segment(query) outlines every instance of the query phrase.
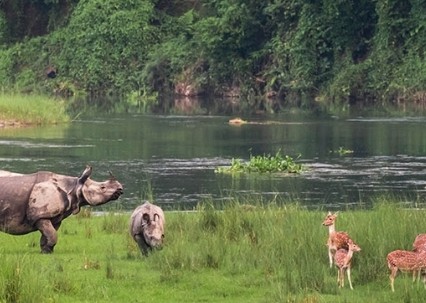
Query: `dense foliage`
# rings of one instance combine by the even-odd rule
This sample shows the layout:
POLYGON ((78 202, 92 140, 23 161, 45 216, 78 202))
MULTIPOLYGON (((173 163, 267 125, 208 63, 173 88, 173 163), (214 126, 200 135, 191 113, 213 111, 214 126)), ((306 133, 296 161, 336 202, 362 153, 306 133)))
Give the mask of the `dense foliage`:
POLYGON ((426 3, 422 0, 361 0, 357 1, 325 0, 280 0, 274 1, 232 0, 104 0, 6 0, 0 2, 0 88, 4 90, 35 91, 51 94, 100 96, 117 95, 127 106, 151 107, 159 100, 158 96, 176 93, 188 95, 241 95, 249 108, 276 111, 288 104, 302 106, 366 103, 371 104, 395 102, 421 103, 425 101, 426 65, 424 58, 425 52, 426 3))

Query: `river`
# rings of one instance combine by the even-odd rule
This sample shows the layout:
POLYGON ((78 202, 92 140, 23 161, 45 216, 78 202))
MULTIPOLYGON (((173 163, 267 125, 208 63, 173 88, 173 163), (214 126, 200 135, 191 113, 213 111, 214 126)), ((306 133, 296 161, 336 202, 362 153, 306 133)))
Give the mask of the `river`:
POLYGON ((426 188, 426 117, 379 118, 358 116, 349 118, 325 117, 321 118, 288 113, 280 115, 243 117, 252 123, 236 126, 229 125, 230 116, 131 115, 127 114, 87 116, 67 125, 27 128, 12 128, 0 129, 0 168, 23 173, 29 173, 39 170, 50 170, 58 173, 77 176, 84 170, 86 163, 93 166, 93 179, 100 181, 106 179, 110 170, 124 186, 125 193, 118 201, 110 203, 100 209, 112 209, 131 210, 148 196, 153 196, 156 203, 167 209, 191 210, 200 202, 209 201, 220 204, 236 198, 244 203, 255 201, 286 203, 296 201, 309 208, 330 209, 340 209, 371 206, 371 201, 383 195, 401 202, 423 204, 426 188), (303 165, 305 171, 296 175, 221 175, 214 172, 217 167, 230 165, 232 157, 248 161, 250 155, 274 154, 280 150, 282 154, 291 156, 303 165), (338 150, 351 151, 343 155, 338 150))

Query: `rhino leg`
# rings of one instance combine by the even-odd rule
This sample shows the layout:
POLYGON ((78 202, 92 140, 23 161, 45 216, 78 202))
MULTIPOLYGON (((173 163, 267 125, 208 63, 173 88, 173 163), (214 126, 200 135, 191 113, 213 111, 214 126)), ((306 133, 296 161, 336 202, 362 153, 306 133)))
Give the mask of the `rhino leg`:
POLYGON ((40 244, 41 252, 44 253, 52 253, 57 242, 57 231, 56 231, 59 226, 55 228, 52 224, 50 220, 46 219, 41 219, 36 222, 36 226, 41 233, 42 235, 40 239, 40 244))
POLYGON ((148 255, 148 251, 150 248, 147 244, 145 240, 143 235, 136 234, 134 237, 135 241, 136 241, 141 252, 144 256, 146 256, 148 255))

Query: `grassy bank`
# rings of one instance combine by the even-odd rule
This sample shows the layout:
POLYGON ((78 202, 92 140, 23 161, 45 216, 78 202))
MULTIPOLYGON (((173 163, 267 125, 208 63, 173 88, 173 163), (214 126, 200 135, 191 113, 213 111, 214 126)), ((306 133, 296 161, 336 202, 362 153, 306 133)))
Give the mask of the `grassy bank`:
POLYGON ((52 124, 61 123, 69 121, 69 118, 65 111, 65 104, 61 101, 51 98, 45 96, 37 95, 7 94, 0 94, 0 121, 3 126, 35 125, 52 124))
POLYGON ((342 290, 337 287, 337 269, 329 268, 326 245, 328 229, 320 225, 327 211, 309 211, 296 206, 280 207, 275 205, 251 207, 237 203, 220 212, 208 206, 202 207, 196 212, 166 212, 166 244, 163 250, 155 252, 147 258, 142 257, 127 232, 129 214, 111 214, 104 216, 77 216, 66 220, 60 230, 58 245, 53 255, 40 255, 38 244, 38 233, 18 237, 0 234, 0 302, 266 302, 421 302, 426 294, 421 284, 413 284, 410 275, 398 275, 395 284, 396 292, 391 294, 385 258, 388 252, 397 249, 410 249, 417 233, 426 232, 425 211, 399 208, 395 203, 379 204, 373 210, 342 211, 337 221, 337 230, 347 230, 363 250, 354 256, 352 273, 353 291, 347 286, 342 290))

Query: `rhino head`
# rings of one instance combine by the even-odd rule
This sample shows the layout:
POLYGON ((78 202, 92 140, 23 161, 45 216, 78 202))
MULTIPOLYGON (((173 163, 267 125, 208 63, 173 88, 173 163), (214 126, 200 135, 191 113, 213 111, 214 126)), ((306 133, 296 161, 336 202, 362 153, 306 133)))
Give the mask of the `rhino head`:
POLYGON ((163 245, 164 231, 163 223, 161 220, 159 215, 156 213, 154 213, 152 221, 148 213, 144 213, 142 217, 142 221, 143 235, 146 243, 152 248, 159 248, 163 245))
POLYGON ((114 176, 110 173, 110 177, 108 181, 98 182, 90 179, 92 169, 89 165, 79 178, 78 181, 77 191, 77 195, 82 196, 84 201, 91 206, 95 206, 104 204, 110 201, 118 199, 123 192, 123 188, 121 184, 116 180, 114 176))

